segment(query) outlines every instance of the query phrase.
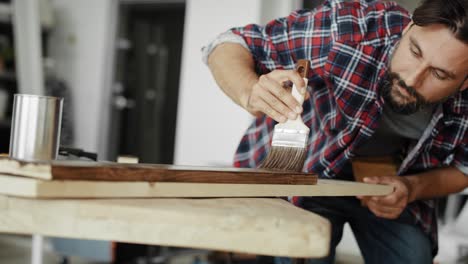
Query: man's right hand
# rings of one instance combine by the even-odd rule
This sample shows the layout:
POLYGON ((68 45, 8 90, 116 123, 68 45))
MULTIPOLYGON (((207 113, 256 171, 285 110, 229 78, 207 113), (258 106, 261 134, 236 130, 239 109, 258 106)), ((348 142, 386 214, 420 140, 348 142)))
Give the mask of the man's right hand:
MULTIPOLYGON (((279 122, 284 122, 288 119, 296 119, 298 114, 302 113, 302 107, 291 94, 291 89, 284 88, 284 83, 294 83, 300 92, 304 93, 306 100, 308 97, 305 87, 305 82, 295 70, 275 70, 259 77, 255 70, 255 64, 250 51, 239 44, 235 43, 224 43, 217 46, 211 53, 208 58, 208 65, 219 87, 236 103, 248 111, 252 114, 257 116, 265 114, 270 117, 279 122)), ((292 84, 286 86, 292 87, 292 84)))
POLYGON ((266 114, 278 122, 282 123, 287 121, 287 119, 296 119, 298 114, 301 114, 303 110, 302 107, 296 99, 292 96, 291 91, 292 83, 294 83, 298 89, 299 93, 306 95, 306 100, 308 97, 304 81, 300 75, 294 70, 275 70, 267 74, 260 76, 257 82, 253 85, 249 95, 243 100, 242 105, 249 112, 254 115, 266 114))

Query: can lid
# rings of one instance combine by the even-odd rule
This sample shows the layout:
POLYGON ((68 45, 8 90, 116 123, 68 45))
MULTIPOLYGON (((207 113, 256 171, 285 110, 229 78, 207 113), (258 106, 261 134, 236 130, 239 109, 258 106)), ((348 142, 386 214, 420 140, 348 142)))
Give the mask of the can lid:
POLYGON ((26 97, 37 98, 52 100, 63 100, 63 98, 61 97, 57 97, 41 95, 22 94, 14 94, 14 97, 26 97))

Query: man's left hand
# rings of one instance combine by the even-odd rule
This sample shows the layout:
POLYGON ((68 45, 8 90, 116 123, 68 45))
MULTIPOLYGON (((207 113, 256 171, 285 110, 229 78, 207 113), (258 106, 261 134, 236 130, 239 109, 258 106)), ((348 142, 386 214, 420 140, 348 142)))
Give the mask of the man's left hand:
POLYGON ((358 196, 357 198, 361 200, 376 216, 389 219, 394 219, 398 218, 403 211, 411 200, 411 193, 412 189, 409 180, 402 177, 396 176, 391 177, 367 177, 362 180, 366 183, 375 184, 381 184, 390 185, 394 187, 394 191, 390 194, 385 196, 358 196))

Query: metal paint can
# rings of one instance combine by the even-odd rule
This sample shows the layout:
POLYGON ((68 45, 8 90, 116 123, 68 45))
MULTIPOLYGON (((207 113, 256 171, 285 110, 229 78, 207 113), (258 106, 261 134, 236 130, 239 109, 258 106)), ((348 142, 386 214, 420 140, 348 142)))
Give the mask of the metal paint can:
POLYGON ((9 154, 10 158, 28 161, 44 161, 53 160, 57 158, 60 142, 60 133, 62 114, 63 102, 63 98, 44 96, 20 94, 15 94, 14 97, 9 154))

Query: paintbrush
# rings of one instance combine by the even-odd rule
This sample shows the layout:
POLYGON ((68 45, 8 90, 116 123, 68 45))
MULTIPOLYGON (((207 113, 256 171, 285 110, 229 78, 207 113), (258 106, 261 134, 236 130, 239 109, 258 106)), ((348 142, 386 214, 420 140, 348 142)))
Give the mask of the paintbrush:
MULTIPOLYGON (((260 166, 260 168, 289 171, 294 171, 298 172, 302 171, 306 157, 307 143, 310 129, 305 125, 300 115, 294 120, 289 119, 284 123, 277 124, 274 128, 271 148, 267 156, 260 166)), ((296 70, 304 80, 307 88, 307 74, 309 69, 310 63, 308 60, 299 60, 296 66, 296 70)), ((292 92, 293 97, 302 105, 304 101, 305 92, 301 94, 293 83, 292 92)))

